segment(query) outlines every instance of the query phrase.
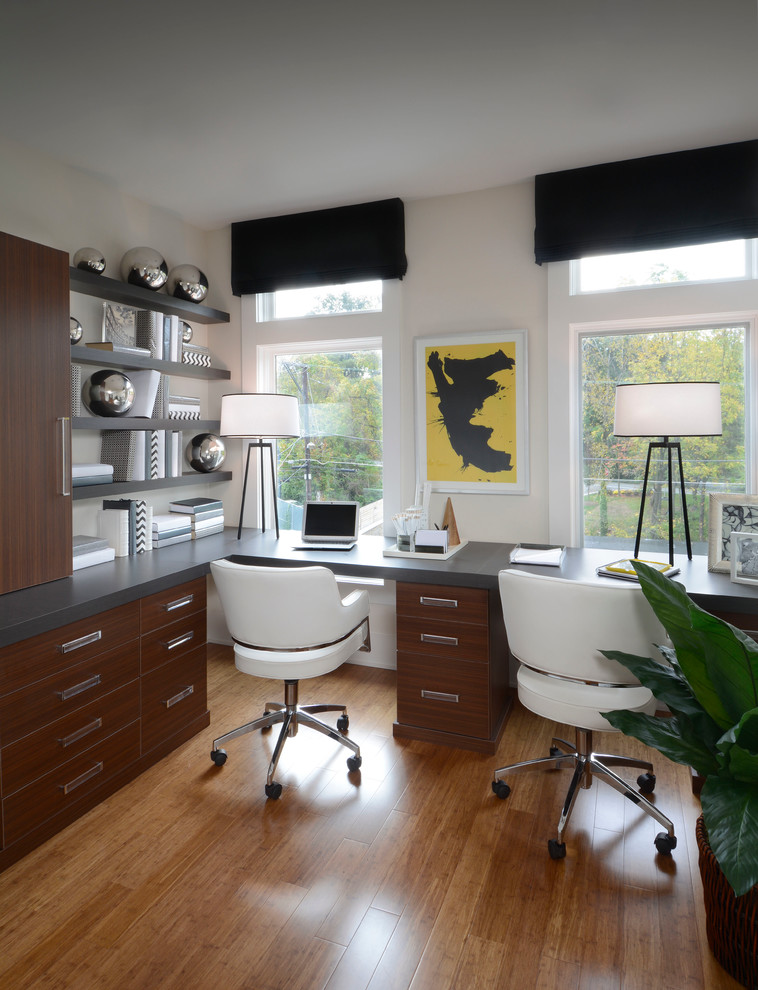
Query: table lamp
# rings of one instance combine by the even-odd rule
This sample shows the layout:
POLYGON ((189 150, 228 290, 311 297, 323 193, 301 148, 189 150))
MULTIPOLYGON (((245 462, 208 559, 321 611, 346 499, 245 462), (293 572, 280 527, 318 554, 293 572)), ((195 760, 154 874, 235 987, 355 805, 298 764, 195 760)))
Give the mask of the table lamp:
POLYGON ((664 383, 624 384, 616 386, 615 403, 614 435, 630 437, 662 436, 662 441, 649 442, 634 553, 638 558, 652 449, 665 449, 667 453, 668 483, 668 506, 669 564, 674 563, 672 459, 675 450, 677 455, 687 554, 692 560, 692 553, 683 474, 680 441, 671 441, 669 437, 716 436, 722 433, 720 382, 665 382, 664 383))
POLYGON ((221 419, 219 432, 223 437, 249 439, 239 519, 237 539, 241 536, 251 451, 254 447, 260 450, 261 530, 265 533, 264 449, 268 447, 270 460, 274 518, 277 539, 279 533, 273 441, 278 439, 299 437, 300 429, 298 400, 295 396, 272 393, 244 393, 223 395, 221 401, 221 419))

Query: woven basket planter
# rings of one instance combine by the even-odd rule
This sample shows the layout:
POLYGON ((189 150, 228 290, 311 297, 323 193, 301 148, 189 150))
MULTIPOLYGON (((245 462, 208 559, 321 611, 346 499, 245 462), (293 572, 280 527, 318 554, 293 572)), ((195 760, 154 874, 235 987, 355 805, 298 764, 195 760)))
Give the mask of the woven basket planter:
POLYGON ((699 852, 699 867, 703 886, 706 917, 707 936, 710 949, 719 963, 733 978, 751 990, 758 988, 758 885, 738 899, 724 876, 709 845, 702 815, 696 822, 696 836, 699 852))

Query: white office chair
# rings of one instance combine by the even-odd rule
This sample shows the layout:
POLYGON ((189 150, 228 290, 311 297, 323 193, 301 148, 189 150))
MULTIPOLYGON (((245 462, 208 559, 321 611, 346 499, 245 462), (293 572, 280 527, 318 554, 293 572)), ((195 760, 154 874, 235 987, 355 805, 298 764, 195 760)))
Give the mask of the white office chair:
POLYGON ((637 584, 607 579, 607 583, 587 583, 510 568, 499 572, 499 584, 509 648, 521 665, 517 673, 518 698, 527 709, 547 719, 576 727, 576 745, 554 737, 549 756, 495 769, 491 788, 498 797, 506 799, 511 789, 502 776, 531 770, 573 768, 573 775, 558 823, 557 838, 547 841, 552 859, 564 858, 566 850, 563 838, 579 788, 590 788, 594 776, 612 786, 667 829, 656 836, 655 846, 661 854, 670 854, 677 842, 672 822, 644 797, 655 789, 652 763, 593 751, 593 731, 617 732, 600 712, 628 710, 655 714, 656 700, 622 665, 601 655, 598 650, 613 650, 644 656, 659 656, 653 645, 667 643, 667 636, 637 584), (611 770, 611 766, 635 767, 646 771, 636 779, 640 793, 611 770))
POLYGON ((211 570, 234 645, 235 664, 242 673, 285 681, 284 703, 267 702, 262 716, 214 740, 211 759, 218 767, 226 763, 227 755, 221 745, 248 732, 283 723, 269 766, 265 790, 267 797, 278 799, 283 787, 273 779, 286 737, 295 736, 299 725, 312 728, 338 742, 354 753, 346 762, 350 771, 359 770, 362 761, 359 746, 344 734, 350 725, 346 707, 338 704, 298 705, 298 684, 300 679, 320 676, 337 668, 358 650, 370 651, 368 591, 355 591, 341 599, 333 572, 322 566, 296 568, 251 566, 224 559, 211 562, 211 570), (336 731, 312 715, 328 711, 341 711, 336 731))

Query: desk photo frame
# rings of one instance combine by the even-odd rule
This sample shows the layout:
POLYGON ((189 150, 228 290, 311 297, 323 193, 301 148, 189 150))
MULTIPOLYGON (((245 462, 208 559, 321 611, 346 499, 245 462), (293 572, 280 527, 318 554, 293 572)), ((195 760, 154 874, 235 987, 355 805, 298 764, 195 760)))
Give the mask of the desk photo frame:
POLYGON ((720 493, 709 495, 709 520, 708 571, 729 574, 731 570, 731 533, 736 532, 743 534, 758 534, 758 496, 739 494, 720 493))
POLYGON ((419 482, 430 484, 432 491, 450 493, 529 494, 527 375, 527 330, 514 330, 484 333, 462 333, 453 335, 415 338, 416 438, 419 482))

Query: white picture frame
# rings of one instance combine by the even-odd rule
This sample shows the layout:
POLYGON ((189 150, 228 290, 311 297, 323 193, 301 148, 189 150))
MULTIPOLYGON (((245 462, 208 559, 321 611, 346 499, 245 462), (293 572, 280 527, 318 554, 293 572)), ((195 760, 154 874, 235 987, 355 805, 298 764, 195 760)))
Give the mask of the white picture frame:
POLYGON ((521 329, 495 332, 471 332, 415 338, 415 375, 416 445, 419 483, 441 493, 502 494, 527 495, 529 491, 527 331, 521 329))
POLYGON ((730 538, 730 577, 732 582, 736 583, 751 584, 758 587, 758 533, 732 531, 730 538))
POLYGON ((712 572, 731 574, 731 532, 758 535, 758 496, 742 494, 719 493, 709 495, 709 521, 708 570, 712 572))

